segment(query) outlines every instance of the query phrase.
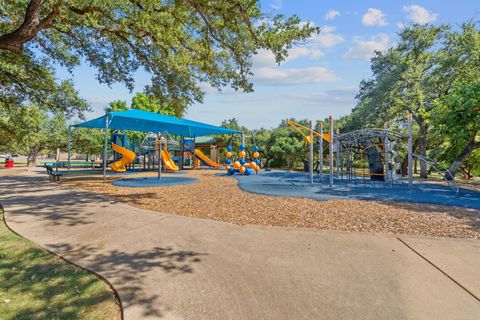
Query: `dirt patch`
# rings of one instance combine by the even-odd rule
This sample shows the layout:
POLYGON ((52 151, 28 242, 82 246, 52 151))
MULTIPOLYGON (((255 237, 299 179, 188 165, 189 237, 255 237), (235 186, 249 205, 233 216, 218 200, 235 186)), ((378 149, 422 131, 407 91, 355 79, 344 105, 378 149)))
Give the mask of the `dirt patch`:
MULTIPOLYGON (((480 239, 480 210, 432 205, 405 203, 388 203, 375 201, 343 200, 315 201, 317 200, 267 196, 254 194, 240 190, 235 179, 216 175, 220 171, 198 170, 181 176, 198 178, 199 182, 189 185, 154 188, 125 188, 112 186, 110 182, 124 177, 108 177, 104 182, 99 175, 83 175, 64 177, 62 183, 109 196, 118 200, 140 208, 192 217, 220 220, 241 225, 266 225, 270 226, 312 228, 332 230, 370 232, 480 239)), ((127 177, 151 176, 155 173, 130 175, 127 177)))

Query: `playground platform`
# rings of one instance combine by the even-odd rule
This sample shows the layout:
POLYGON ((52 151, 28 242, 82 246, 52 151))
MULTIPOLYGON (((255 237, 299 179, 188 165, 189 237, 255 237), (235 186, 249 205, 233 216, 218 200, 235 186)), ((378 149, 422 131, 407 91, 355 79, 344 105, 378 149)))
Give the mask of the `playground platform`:
POLYGON ((328 187, 329 176, 324 173, 322 184, 320 184, 319 176, 315 173, 314 184, 311 184, 308 173, 282 171, 278 170, 269 172, 263 171, 256 175, 246 176, 235 175, 239 186, 243 191, 265 195, 307 198, 322 201, 336 199, 363 200, 369 200, 393 202, 409 202, 438 205, 456 206, 465 208, 480 209, 480 192, 467 189, 460 188, 458 194, 446 184, 436 183, 425 183, 415 182, 412 189, 408 189, 408 183, 396 184, 369 181, 367 182, 359 181, 347 184, 342 180, 335 178, 333 188, 328 187))

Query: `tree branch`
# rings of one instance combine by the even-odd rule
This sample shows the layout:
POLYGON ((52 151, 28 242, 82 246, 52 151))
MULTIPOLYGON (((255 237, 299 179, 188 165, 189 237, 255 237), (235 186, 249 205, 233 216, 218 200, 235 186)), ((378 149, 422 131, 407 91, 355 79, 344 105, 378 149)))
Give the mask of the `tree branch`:
POLYGON ((7 50, 20 55, 23 51, 24 44, 36 36, 39 31, 49 27, 52 23, 60 14, 60 8, 58 4, 56 4, 52 7, 52 11, 43 19, 40 20, 40 13, 43 0, 31 0, 27 7, 25 17, 22 25, 12 32, 0 36, 0 49, 7 50))

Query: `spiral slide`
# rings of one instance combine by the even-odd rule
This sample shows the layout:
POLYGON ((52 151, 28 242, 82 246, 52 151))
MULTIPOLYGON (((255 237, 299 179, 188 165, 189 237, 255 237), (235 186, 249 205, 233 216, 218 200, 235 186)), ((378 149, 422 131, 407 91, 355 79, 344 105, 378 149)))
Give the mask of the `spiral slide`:
POLYGON ((195 149, 195 156, 207 164, 212 167, 219 168, 223 168, 223 166, 213 161, 204 154, 201 150, 197 149, 195 149))
POLYGON ((174 171, 178 171, 179 169, 178 167, 172 159, 169 152, 167 150, 163 149, 162 150, 162 157, 163 165, 168 169, 166 170, 174 171))
POLYGON ((119 146, 114 143, 112 143, 112 148, 115 152, 120 153, 122 157, 118 160, 112 163, 111 166, 111 170, 115 172, 123 172, 127 171, 125 166, 131 163, 135 160, 136 156, 136 154, 132 151, 125 148, 119 146))

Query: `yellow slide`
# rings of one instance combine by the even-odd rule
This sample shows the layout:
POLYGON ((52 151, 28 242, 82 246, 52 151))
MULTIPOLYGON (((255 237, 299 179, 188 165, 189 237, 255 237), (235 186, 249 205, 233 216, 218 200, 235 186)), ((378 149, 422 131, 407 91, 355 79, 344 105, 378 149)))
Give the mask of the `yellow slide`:
POLYGON ((176 171, 180 170, 179 169, 177 165, 175 163, 171 158, 170 154, 167 150, 163 149, 162 150, 162 155, 161 153, 163 163, 167 170, 176 171))
POLYGON ((223 166, 213 161, 204 154, 201 150, 197 149, 195 149, 195 156, 199 158, 201 160, 208 164, 209 166, 217 168, 223 168, 223 166))
POLYGON ((125 148, 119 146, 114 143, 112 143, 112 149, 123 156, 120 159, 116 161, 111 164, 111 170, 115 172, 123 172, 127 171, 125 166, 131 163, 135 160, 136 156, 136 154, 132 151, 125 148))

